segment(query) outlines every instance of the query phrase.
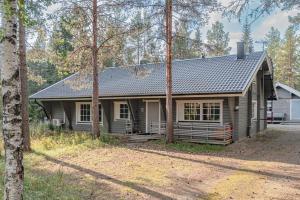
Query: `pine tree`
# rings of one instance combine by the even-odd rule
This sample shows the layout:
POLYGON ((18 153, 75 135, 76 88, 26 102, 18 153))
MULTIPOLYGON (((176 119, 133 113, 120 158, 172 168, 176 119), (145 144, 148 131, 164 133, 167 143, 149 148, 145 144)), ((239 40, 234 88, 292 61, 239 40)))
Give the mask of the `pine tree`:
POLYGON ((248 19, 247 17, 243 26, 243 29, 242 42, 244 42, 245 52, 246 54, 253 53, 254 51, 253 40, 251 36, 251 25, 248 20, 248 19))
POLYGON ((18 33, 19 35, 19 68, 20 72, 21 92, 21 104, 22 126, 22 132, 24 136, 24 151, 30 151, 31 147, 30 146, 30 139, 29 124, 28 103, 28 77, 26 57, 26 39, 25 20, 26 16, 25 15, 25 2, 24 0, 20 0, 18 1, 19 9, 18 15, 19 29, 18 33))
POLYGON ((212 25, 212 29, 207 31, 207 43, 209 48, 208 49, 208 54, 211 56, 218 56, 225 55, 229 54, 229 53, 231 49, 228 45, 230 39, 229 38, 229 32, 225 33, 224 29, 224 25, 221 22, 217 21, 212 25))
POLYGON ((276 66, 275 75, 277 80, 288 85, 292 87, 294 87, 298 84, 299 80, 298 80, 300 60, 299 54, 300 42, 299 44, 300 39, 297 35, 295 30, 293 26, 289 26, 285 33, 285 37, 280 48, 276 66))
POLYGON ((195 38, 192 40, 191 47, 192 57, 197 58, 203 56, 204 51, 203 48, 202 34, 201 33, 200 27, 199 26, 196 30, 195 34, 195 38))
POLYGON ((173 50, 173 55, 174 59, 187 59, 192 57, 192 52, 190 48, 191 38, 190 40, 191 31, 187 30, 189 29, 188 24, 187 22, 179 20, 175 24, 175 32, 173 50))
POLYGON ((167 132, 167 143, 172 143, 174 142, 173 123, 173 114, 172 103, 173 105, 172 98, 172 42, 172 19, 173 1, 171 0, 166 0, 165 11, 166 27, 165 32, 166 30, 166 102, 167 122, 166 126, 167 132))
POLYGON ((267 49, 268 55, 272 58, 273 62, 277 63, 276 62, 277 54, 280 50, 281 39, 280 32, 279 30, 273 27, 272 26, 270 30, 266 35, 267 49))

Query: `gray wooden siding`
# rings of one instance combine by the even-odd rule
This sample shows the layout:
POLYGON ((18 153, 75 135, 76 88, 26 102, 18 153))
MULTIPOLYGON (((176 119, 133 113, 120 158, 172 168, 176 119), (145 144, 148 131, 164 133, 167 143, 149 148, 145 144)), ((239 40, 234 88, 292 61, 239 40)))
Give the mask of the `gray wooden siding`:
POLYGON ((279 99, 291 99, 291 93, 284 89, 280 87, 276 87, 278 88, 275 90, 277 90, 277 94, 279 99))
POLYGON ((273 112, 276 113, 285 113, 287 116, 287 120, 290 120, 290 99, 279 99, 274 101, 273 102, 273 112))
POLYGON ((238 140, 239 140, 243 138, 247 137, 247 130, 248 112, 248 91, 247 94, 244 96, 243 97, 239 97, 239 102, 238 119, 238 140))

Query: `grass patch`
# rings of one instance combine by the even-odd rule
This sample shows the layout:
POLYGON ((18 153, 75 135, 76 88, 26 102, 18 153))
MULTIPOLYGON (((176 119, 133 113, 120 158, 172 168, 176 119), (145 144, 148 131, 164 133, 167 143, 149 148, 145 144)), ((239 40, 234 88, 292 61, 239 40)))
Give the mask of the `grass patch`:
POLYGON ((164 146, 168 149, 184 152, 193 153, 201 153, 216 152, 220 152, 224 150, 226 148, 223 146, 219 145, 205 144, 201 144, 191 143, 180 141, 176 141, 175 143, 171 144, 166 144, 166 141, 164 140, 156 140, 158 141, 153 141, 157 144, 163 145, 164 146))
MULTIPOLYGON (((24 191, 24 199, 58 199, 65 200, 70 199, 77 200, 84 198, 83 194, 87 194, 89 192, 84 190, 77 185, 66 181, 69 176, 61 171, 53 172, 52 173, 43 171, 36 170, 32 164, 26 164, 25 167, 24 191)), ((1 180, 4 180, 4 160, 2 157, 0 160, 0 176, 1 180)), ((4 186, 3 181, 0 181, 0 197, 3 197, 4 191, 3 192, 4 186)))
MULTIPOLYGON (((89 199, 94 187, 94 182, 85 178, 80 178, 81 185, 77 182, 72 181, 74 175, 67 174, 60 170, 49 170, 43 167, 45 161, 43 154, 55 158, 59 159, 60 156, 79 156, 84 151, 97 148, 109 148, 119 144, 121 140, 111 135, 101 133, 100 139, 93 140, 90 133, 61 131, 51 130, 45 126, 41 125, 42 126, 35 126, 31 128, 31 142, 32 152, 26 153, 24 155, 24 167, 25 171, 24 184, 24 199, 53 199, 66 200, 73 199, 71 200, 89 199)), ((0 148, 2 156, 0 156, 0 179, 4 180, 4 155, 3 138, 0 138, 0 148)), ((0 197, 3 197, 4 182, 5 181, 0 181, 0 197)))

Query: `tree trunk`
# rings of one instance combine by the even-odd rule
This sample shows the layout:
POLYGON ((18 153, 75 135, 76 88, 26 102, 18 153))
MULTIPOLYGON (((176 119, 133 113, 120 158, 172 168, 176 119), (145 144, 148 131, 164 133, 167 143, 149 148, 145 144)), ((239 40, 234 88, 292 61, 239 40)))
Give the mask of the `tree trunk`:
POLYGON ((100 136, 99 114, 99 105, 98 107, 99 102, 98 98, 99 98, 98 72, 97 57, 97 51, 98 53, 97 46, 97 36, 98 32, 97 23, 97 0, 93 0, 93 18, 92 27, 93 35, 92 54, 93 76, 93 85, 92 104, 92 124, 93 138, 99 138, 100 136))
POLYGON ((23 180, 24 176, 23 163, 23 137, 21 129, 22 122, 21 115, 20 85, 17 43, 17 0, 5 0, 4 3, 5 7, 3 17, 3 47, 3 51, 1 76, 2 86, 3 108, 3 133, 5 153, 5 177, 4 200, 18 200, 23 199, 23 180))
POLYGON ((172 143, 174 142, 173 131, 172 100, 172 0, 166 0, 166 44, 167 42, 166 49, 166 103, 167 123, 167 143, 172 143))
POLYGON ((22 126, 22 132, 24 136, 24 151, 30 151, 30 137, 29 126, 28 105, 27 82, 28 80, 27 75, 26 54, 26 43, 25 45, 26 40, 24 23, 24 17, 25 5, 24 0, 19 0, 19 61, 21 89, 21 106, 22 126))

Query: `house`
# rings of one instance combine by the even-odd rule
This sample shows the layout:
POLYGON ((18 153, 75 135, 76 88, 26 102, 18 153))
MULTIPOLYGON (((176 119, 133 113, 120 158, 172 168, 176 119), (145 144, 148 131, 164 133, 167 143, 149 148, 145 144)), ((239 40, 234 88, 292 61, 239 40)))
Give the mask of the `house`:
POLYGON ((298 91, 293 88, 281 83, 276 83, 275 87, 276 89, 277 99, 272 101, 268 101, 268 115, 269 121, 277 122, 288 121, 300 121, 300 91, 298 91))
MULTIPOLYGON (((182 60, 173 60, 173 107, 174 131, 178 138, 187 136, 193 138, 205 133, 207 142, 211 134, 230 134, 230 138, 234 141, 249 137, 266 128, 267 100, 274 90, 272 75, 272 66, 266 52, 255 52, 245 56, 243 44, 239 42, 237 55, 229 55, 217 57, 182 60)), ((114 67, 106 69, 100 73, 99 97, 100 119, 103 131, 110 133, 124 133, 128 132, 141 133, 164 133, 166 117, 165 98, 165 63, 146 64, 130 67, 114 67)), ((80 88, 91 81, 91 76, 80 80, 78 72, 30 96, 30 98, 39 102, 51 120, 60 121, 66 128, 82 131, 91 131, 91 98, 92 92, 91 88, 80 88)), ((214 140, 219 137, 214 135, 214 140)))

